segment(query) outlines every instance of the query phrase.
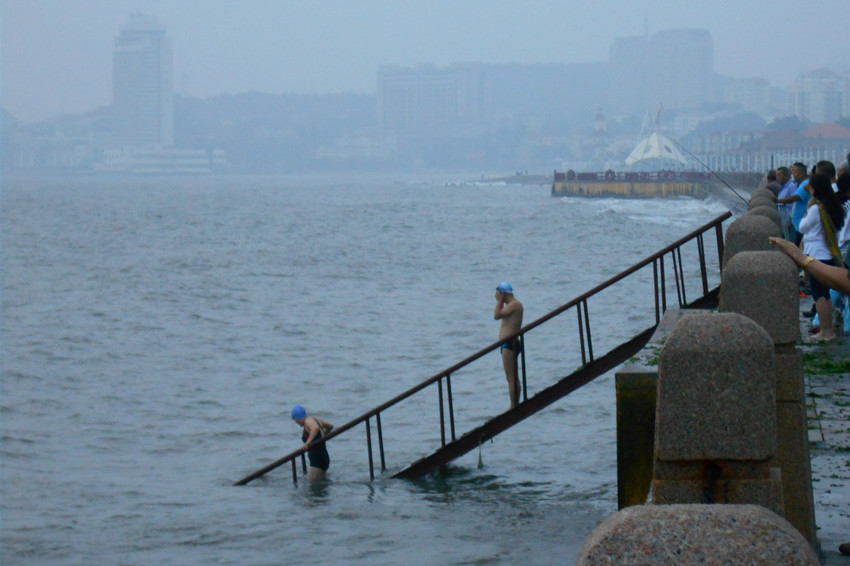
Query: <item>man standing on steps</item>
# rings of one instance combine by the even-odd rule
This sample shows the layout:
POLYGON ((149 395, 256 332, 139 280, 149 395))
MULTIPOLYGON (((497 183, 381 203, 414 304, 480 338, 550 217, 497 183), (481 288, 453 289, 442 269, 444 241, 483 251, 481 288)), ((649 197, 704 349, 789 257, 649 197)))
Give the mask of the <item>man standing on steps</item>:
MULTIPOLYGON (((511 284, 507 282, 502 282, 497 286, 495 295, 496 305, 494 312, 494 319, 501 320, 499 338, 502 339, 518 332, 522 328, 523 306, 514 296, 511 284)), ((522 342, 518 337, 506 341, 502 344, 500 350, 509 391, 511 405, 512 409, 519 403, 520 389, 517 359, 522 349, 522 342)))

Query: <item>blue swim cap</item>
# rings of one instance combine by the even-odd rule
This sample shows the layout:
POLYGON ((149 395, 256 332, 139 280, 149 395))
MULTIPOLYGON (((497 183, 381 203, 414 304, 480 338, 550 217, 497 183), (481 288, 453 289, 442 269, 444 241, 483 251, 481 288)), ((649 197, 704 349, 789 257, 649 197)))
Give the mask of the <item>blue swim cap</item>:
POLYGON ((291 414, 293 420, 299 420, 305 418, 307 414, 306 409, 300 405, 296 405, 292 410, 291 414))
POLYGON ((501 292, 505 294, 513 294, 513 290, 511 285, 509 282, 503 281, 498 285, 496 289, 501 292))

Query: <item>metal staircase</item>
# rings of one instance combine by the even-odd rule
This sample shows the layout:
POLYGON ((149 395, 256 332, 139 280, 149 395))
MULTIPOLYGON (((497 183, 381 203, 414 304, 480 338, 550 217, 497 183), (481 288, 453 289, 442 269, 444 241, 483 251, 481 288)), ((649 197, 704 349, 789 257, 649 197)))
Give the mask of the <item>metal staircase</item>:
MULTIPOLYGON (((372 420, 376 426, 381 471, 387 470, 381 413, 414 395, 436 384, 439 402, 441 446, 430 454, 414 462, 391 476, 399 478, 417 478, 429 473, 471 450, 619 365, 633 356, 647 343, 668 306, 668 265, 672 267, 677 308, 707 308, 716 304, 720 286, 709 289, 707 261, 705 250, 705 234, 715 232, 717 247, 717 274, 722 264, 723 246, 723 222, 733 215, 727 212, 673 243, 594 288, 520 329, 518 333, 495 342, 469 357, 444 370, 351 421, 340 426, 314 443, 328 442, 361 424, 365 425, 370 479, 375 477, 372 431, 372 420), (458 438, 456 434, 451 379, 456 372, 489 353, 498 349, 502 343, 513 338, 521 338, 525 344, 527 333, 571 309, 576 313, 582 364, 580 368, 528 398, 525 347, 521 354, 521 371, 523 399, 517 406, 494 417, 458 438), (644 269, 651 269, 654 283, 654 321, 647 321, 650 327, 599 357, 594 355, 588 300, 609 287, 625 284, 629 277, 644 269), (700 287, 700 298, 688 302, 686 291, 687 279, 683 263, 682 248, 696 243, 696 256, 699 266, 696 282, 700 287)), ((305 449, 299 449, 277 460, 234 483, 244 485, 287 463, 291 463, 293 481, 298 478, 296 461, 300 458, 302 467, 306 472, 305 449)))

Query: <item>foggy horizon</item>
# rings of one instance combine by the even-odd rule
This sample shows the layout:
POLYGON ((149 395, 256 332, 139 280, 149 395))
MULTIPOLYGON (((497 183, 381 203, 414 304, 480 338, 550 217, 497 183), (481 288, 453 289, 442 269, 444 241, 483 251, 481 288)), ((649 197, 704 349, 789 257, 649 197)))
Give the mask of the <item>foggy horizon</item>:
POLYGON ((459 5, 442 0, 423 6, 403 6, 384 1, 369 4, 369 9, 339 1, 304 4, 249 1, 239 3, 149 0, 0 0, 2 95, 0 105, 19 121, 35 122, 64 114, 84 113, 112 103, 112 44, 132 12, 154 15, 165 28, 173 46, 175 94, 202 98, 248 92, 277 94, 376 93, 376 71, 383 65, 433 64, 440 67, 462 62, 493 64, 530 64, 607 62, 611 46, 617 37, 652 35, 661 30, 689 28, 708 29, 714 44, 714 73, 738 78, 762 77, 775 86, 788 87, 800 73, 823 66, 839 72, 848 69, 841 59, 850 49, 850 39, 841 35, 842 0, 815 0, 801 14, 798 2, 755 0, 742 7, 732 0, 717 1, 710 10, 668 5, 661 0, 632 3, 613 1, 567 7, 534 0, 520 7, 503 0, 470 2, 459 5))

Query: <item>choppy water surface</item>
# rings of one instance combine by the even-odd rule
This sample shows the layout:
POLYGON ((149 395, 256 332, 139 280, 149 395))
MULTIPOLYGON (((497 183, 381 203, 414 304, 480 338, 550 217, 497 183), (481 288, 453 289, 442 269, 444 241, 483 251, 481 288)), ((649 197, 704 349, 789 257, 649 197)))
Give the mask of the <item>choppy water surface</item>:
MULTIPOLYGON (((340 425, 495 341, 499 325, 492 319, 494 285, 511 280, 530 322, 724 212, 720 205, 692 199, 612 200, 553 199, 547 187, 450 186, 425 182, 271 178, 118 180, 102 179, 6 179, 2 188, 2 541, 2 564, 276 564, 294 559, 341 563, 471 564, 572 562, 585 535, 616 507, 614 376, 604 376, 454 463, 445 474, 415 482, 369 477, 363 427, 332 440, 330 482, 319 486, 292 483, 288 466, 239 489, 230 483, 298 447, 300 429, 285 416, 296 402, 340 425)), ((435 390, 383 415, 388 466, 397 470, 440 444, 435 390)), ((498 355, 492 355, 452 377, 459 434, 508 407, 507 390, 498 355)), ((526 337, 530 393, 571 372, 580 362, 573 315, 526 337)), ((640 291, 652 283, 649 277, 613 291, 591 312, 596 346, 603 351, 653 323, 640 291)))

